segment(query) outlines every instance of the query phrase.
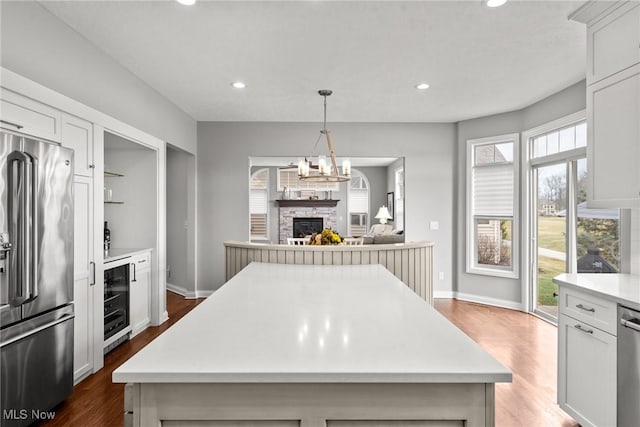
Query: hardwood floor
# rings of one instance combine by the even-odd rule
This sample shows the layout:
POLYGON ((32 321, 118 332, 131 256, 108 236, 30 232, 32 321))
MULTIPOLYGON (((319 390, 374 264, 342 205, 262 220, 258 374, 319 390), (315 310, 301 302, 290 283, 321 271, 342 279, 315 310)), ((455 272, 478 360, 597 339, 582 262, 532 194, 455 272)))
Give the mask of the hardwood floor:
POLYGON ((54 420, 37 424, 48 427, 89 426, 93 427, 112 426, 123 426, 123 420, 124 384, 114 384, 111 380, 111 375, 113 371, 147 344, 170 327, 197 305, 205 299, 185 299, 181 296, 167 291, 167 309, 170 319, 159 327, 149 327, 132 339, 124 343, 106 355, 103 369, 92 375, 74 387, 72 395, 63 403, 55 408, 56 415, 54 420))
MULTIPOLYGON (((577 423, 559 409, 556 403, 556 363, 557 328, 533 316, 511 310, 496 308, 461 301, 440 299, 435 302, 435 308, 513 372, 513 383, 496 385, 496 425, 500 427, 528 426, 535 427, 555 426, 578 427, 577 423)), ((54 420, 39 425, 48 427, 69 426, 123 426, 123 384, 112 384, 111 379, 112 371, 186 314, 203 300, 186 300, 175 294, 167 292, 167 304, 170 320, 159 327, 151 327, 105 356, 105 367, 76 386, 70 398, 55 409, 56 415, 54 420)))
POLYGON ((449 299, 435 299, 435 308, 494 357, 512 371, 513 383, 496 384, 496 426, 512 427, 519 426, 544 427, 548 426, 576 427, 580 425, 562 411, 556 403, 557 347, 557 328, 541 319, 521 312, 449 299))

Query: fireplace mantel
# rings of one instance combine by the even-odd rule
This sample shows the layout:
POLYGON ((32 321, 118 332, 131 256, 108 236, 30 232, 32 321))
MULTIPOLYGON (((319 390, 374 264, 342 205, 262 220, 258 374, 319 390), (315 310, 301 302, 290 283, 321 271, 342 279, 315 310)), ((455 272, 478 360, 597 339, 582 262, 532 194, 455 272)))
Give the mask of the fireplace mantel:
POLYGON ((335 207, 339 201, 331 199, 329 200, 307 199, 287 199, 285 200, 276 200, 276 201, 280 207, 335 207))

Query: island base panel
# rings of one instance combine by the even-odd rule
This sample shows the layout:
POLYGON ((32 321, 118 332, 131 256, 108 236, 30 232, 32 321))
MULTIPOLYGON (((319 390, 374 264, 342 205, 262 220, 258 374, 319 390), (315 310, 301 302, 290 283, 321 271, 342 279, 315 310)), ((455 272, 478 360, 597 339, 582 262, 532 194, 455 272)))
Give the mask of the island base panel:
POLYGON ((244 383, 222 384, 169 384, 147 383, 143 384, 127 384, 125 391, 125 426, 211 427, 410 427, 493 426, 495 410, 494 383, 458 384, 262 384, 244 383))

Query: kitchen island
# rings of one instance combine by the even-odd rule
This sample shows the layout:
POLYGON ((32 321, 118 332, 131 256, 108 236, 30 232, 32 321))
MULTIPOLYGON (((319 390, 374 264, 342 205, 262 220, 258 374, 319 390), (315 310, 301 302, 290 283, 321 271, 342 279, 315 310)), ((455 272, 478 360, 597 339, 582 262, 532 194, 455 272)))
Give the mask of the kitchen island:
POLYGON ((113 372, 113 382, 128 383, 125 394, 125 419, 129 425, 198 426, 377 426, 397 425, 401 420, 412 426, 435 425, 485 426, 494 424, 494 383, 511 381, 511 373, 381 265, 317 266, 251 263, 175 325, 113 372), (431 425, 425 421, 447 421, 431 425))

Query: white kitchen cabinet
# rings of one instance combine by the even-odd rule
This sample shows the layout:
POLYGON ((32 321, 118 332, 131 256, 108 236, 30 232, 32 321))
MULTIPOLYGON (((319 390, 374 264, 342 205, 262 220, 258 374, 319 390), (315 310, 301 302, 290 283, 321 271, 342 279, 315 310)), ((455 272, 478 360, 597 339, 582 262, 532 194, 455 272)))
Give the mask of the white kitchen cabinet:
POLYGON ((75 153, 74 159, 75 175, 93 176, 94 163, 93 156, 93 124, 87 121, 64 113, 62 113, 62 117, 61 142, 63 146, 73 149, 75 153))
POLYGON ((93 320, 94 316, 93 293, 95 282, 95 266, 93 259, 93 179, 77 175, 74 178, 74 311, 75 315, 74 324, 74 383, 78 382, 91 373, 93 369, 93 320))
POLYGON ((640 174, 637 162, 640 157, 640 3, 636 1, 626 1, 612 2, 590 1, 579 8, 570 18, 587 24, 587 154, 589 175, 588 196, 588 207, 602 208, 616 207, 625 208, 640 207, 640 174))
POLYGON ((583 426, 600 426, 604 427, 616 425, 616 389, 617 373, 616 368, 617 342, 615 334, 615 316, 616 304, 589 294, 560 286, 558 329, 558 403, 561 408, 575 419, 583 426), (606 332, 598 327, 614 331, 613 333, 606 332))
POLYGON ((600 15, 588 26, 587 35, 587 81, 589 85, 632 66, 640 62, 640 3, 636 1, 623 3, 618 7, 609 12, 610 9, 600 15))
POLYGON ((589 205, 596 207, 640 207, 640 169, 637 164, 640 157, 640 64, 587 87, 587 115, 588 141, 587 152, 590 180, 589 205))
POLYGON ((61 136, 61 111, 4 88, 0 88, 0 109, 1 113, 0 120, 0 127, 10 130, 16 131, 39 138, 60 142, 61 136))
POLYGON ((146 252, 132 257, 130 272, 130 324, 132 328, 131 337, 145 329, 151 323, 151 259, 150 252, 146 252))

